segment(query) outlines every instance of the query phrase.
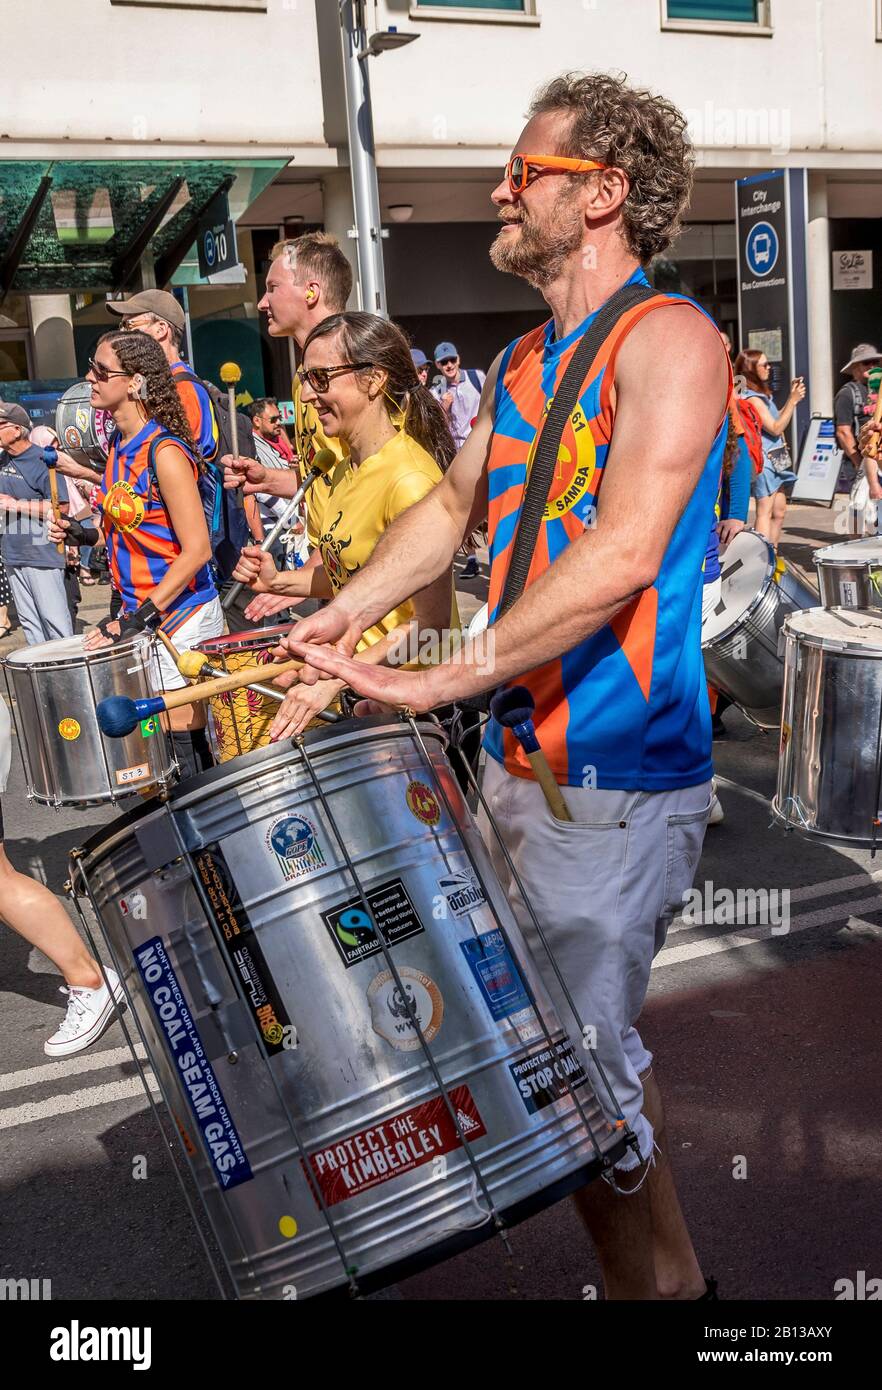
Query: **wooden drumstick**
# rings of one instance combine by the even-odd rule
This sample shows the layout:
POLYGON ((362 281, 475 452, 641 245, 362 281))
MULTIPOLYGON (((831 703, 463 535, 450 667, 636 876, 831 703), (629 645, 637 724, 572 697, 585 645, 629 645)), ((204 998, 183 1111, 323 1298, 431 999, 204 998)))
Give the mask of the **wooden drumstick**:
POLYGON ((301 668, 304 663, 298 659, 280 663, 249 667, 222 677, 208 680, 198 685, 167 691, 152 697, 135 700, 121 695, 111 696, 99 702, 96 710, 99 727, 109 737, 122 737, 132 732, 141 720, 163 712, 211 699, 215 696, 250 685, 257 674, 272 678, 301 668))
POLYGON ((491 701, 491 714, 504 727, 509 729, 518 740, 532 768, 547 804, 554 818, 568 823, 572 818, 561 791, 537 739, 532 719, 535 703, 531 692, 524 686, 514 686, 498 691, 491 701))
POLYGON ((180 654, 171 640, 163 631, 161 627, 156 629, 156 635, 161 642, 172 659, 176 667, 179 667, 180 658, 180 654))
MULTIPOLYGON (((52 512, 56 523, 60 522, 60 510, 56 470, 57 464, 57 451, 53 448, 46 448, 44 452, 44 460, 48 469, 52 512)), ((64 554, 65 548, 65 541, 59 541, 56 547, 59 554, 64 554)))

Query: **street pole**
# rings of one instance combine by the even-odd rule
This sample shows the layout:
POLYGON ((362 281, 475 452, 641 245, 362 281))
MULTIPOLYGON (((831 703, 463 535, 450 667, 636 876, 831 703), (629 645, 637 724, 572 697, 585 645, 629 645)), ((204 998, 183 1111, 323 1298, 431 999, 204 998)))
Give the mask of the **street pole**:
POLYGON ((342 29, 343 61, 349 153, 353 192, 357 253, 362 309, 387 317, 387 311, 382 246, 382 231, 367 56, 367 39, 364 21, 364 0, 340 0, 340 14, 342 29))

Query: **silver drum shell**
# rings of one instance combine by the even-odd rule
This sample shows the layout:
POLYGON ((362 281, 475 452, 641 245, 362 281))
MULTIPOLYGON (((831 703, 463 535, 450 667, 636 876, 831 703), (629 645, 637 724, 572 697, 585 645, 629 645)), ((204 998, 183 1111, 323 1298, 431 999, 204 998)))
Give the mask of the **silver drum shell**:
POLYGON ((878 775, 880 712, 882 708, 882 650, 874 654, 803 635, 785 626, 785 662, 780 751, 774 813, 788 827, 816 839, 866 848, 874 844, 873 823, 878 814, 878 775))
MULTIPOLYGON (((177 788, 166 804, 103 834, 71 865, 75 891, 88 893, 116 967, 125 980, 145 1047, 176 1125, 191 1136, 191 1170, 238 1298, 304 1298, 345 1288, 352 1268, 362 1289, 382 1285, 494 1233, 485 1200, 462 1147, 336 1202, 328 1208, 346 1259, 342 1260, 305 1173, 294 1131, 308 1155, 324 1154, 439 1097, 423 1049, 401 1050, 388 1041, 388 1020, 373 1013, 369 993, 387 965, 382 953, 345 965, 322 914, 357 897, 338 843, 300 755, 288 743, 254 752, 177 788), (166 1044, 134 955, 159 936, 168 953, 254 1176, 223 1192, 201 1141, 173 1050, 166 1044), (216 868, 221 855, 238 897, 237 923, 249 922, 262 957, 298 1046, 266 1053, 216 921, 213 929, 193 881, 206 873, 206 853, 216 868), (282 816, 307 818, 322 860, 295 880, 286 881, 267 840, 282 816), (296 1236, 284 1239, 278 1222, 287 1215, 298 1223, 296 1236)), ((577 1090, 590 1132, 569 1092, 531 1113, 508 1067, 547 1046, 534 1021, 540 1014, 553 1039, 593 1070, 578 1042, 566 1043, 545 985, 523 942, 475 824, 449 768, 437 726, 419 726, 431 758, 430 770, 408 725, 377 718, 305 735, 317 777, 365 890, 400 880, 423 928, 390 950, 396 969, 429 977, 444 1005, 439 1030, 429 1044, 445 1087, 467 1087, 487 1134, 470 1144, 498 1211, 524 1215, 582 1184, 622 1153, 622 1141, 587 1082, 577 1090), (484 999, 460 944, 502 926, 536 1009, 496 1020, 484 999), (488 898, 460 919, 440 914, 439 878, 452 871, 476 873, 488 898), (408 809, 407 790, 414 780, 433 787, 442 812, 437 825, 425 824, 408 809)), ((224 909, 227 935, 238 930, 224 909)))
POLYGON ((826 608, 839 607, 862 610, 882 609, 882 594, 877 586, 882 575, 882 567, 869 561, 856 561, 852 565, 824 559, 816 554, 815 561, 821 605, 826 608))
POLYGON ((784 667, 780 648, 782 627, 789 614, 817 606, 818 594, 779 557, 772 573, 768 575, 751 607, 725 631, 702 646, 705 670, 708 681, 742 709, 761 728, 779 728, 784 667))
POLYGON ((25 662, 7 658, 2 662, 7 691, 16 724, 29 798, 53 807, 117 801, 135 791, 163 789, 170 785, 176 770, 168 739, 156 719, 156 731, 145 738, 139 727, 123 738, 109 738, 97 727, 96 704, 112 694, 137 699, 147 697, 162 685, 157 672, 151 683, 151 670, 154 662, 149 635, 75 656, 51 658, 52 643, 45 644, 47 659, 25 662), (76 721, 80 731, 73 737, 63 737, 59 729, 64 721, 76 721))

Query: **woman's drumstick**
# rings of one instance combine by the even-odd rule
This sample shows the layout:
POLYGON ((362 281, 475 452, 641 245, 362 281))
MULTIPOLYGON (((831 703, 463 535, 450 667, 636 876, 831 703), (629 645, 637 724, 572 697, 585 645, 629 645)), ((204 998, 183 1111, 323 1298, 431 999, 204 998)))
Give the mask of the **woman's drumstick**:
POLYGON ((147 698, 134 700, 124 696, 111 696, 99 702, 96 710, 99 727, 109 737, 122 737, 133 731, 140 720, 222 694, 249 685, 258 671, 267 678, 295 671, 304 664, 299 659, 264 666, 245 668, 229 675, 209 680, 195 686, 188 686, 147 698))

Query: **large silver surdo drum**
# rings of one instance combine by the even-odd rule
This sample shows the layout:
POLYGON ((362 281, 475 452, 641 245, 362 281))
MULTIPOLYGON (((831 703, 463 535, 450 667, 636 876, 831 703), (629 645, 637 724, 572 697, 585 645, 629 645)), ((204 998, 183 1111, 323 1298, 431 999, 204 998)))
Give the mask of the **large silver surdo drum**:
POLYGON ((867 538, 838 543, 815 550, 814 558, 818 579, 821 603, 826 608, 839 607, 862 610, 882 609, 882 538, 867 538))
POLYGON ((162 686, 149 634, 86 653, 81 635, 15 650, 2 663, 17 730, 29 797, 54 807, 116 801, 134 792, 166 788, 176 769, 166 736, 157 717, 142 721, 130 735, 120 739, 106 737, 97 727, 96 704, 109 695, 123 695, 139 700, 162 686))
POLYGON ((133 1004, 139 1031, 198 1188, 237 1297, 274 1299, 378 1287, 465 1248, 583 1184, 623 1152, 623 1132, 606 1091, 607 1120, 595 1098, 592 1055, 567 1038, 522 939, 444 754, 440 729, 376 717, 306 734, 303 754, 289 743, 257 750, 177 787, 164 805, 140 808, 92 840, 71 862, 74 893, 87 893, 133 1004))
POLYGON ((817 605, 819 596, 777 554, 766 538, 747 528, 737 534, 722 557, 721 598, 716 608, 702 626, 702 644, 707 680, 746 712, 761 727, 778 728, 783 680, 783 657, 779 653, 779 635, 785 619, 792 613, 817 605))
POLYGON ((821 839, 866 847, 882 841, 877 824, 880 816, 880 760, 882 745, 882 614, 819 608, 791 616, 785 624, 785 673, 777 792, 773 805, 776 815, 789 827, 821 839))
POLYGON ((91 385, 87 382, 79 382, 70 387, 59 400, 56 407, 55 431, 61 443, 61 448, 77 460, 95 469, 97 474, 103 472, 116 425, 110 412, 91 406, 91 385))

